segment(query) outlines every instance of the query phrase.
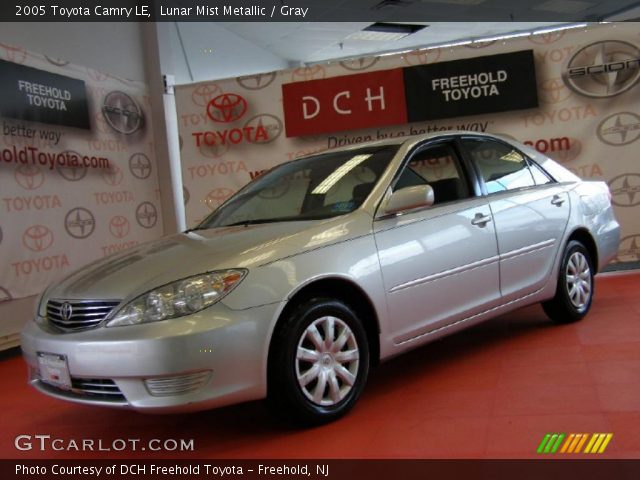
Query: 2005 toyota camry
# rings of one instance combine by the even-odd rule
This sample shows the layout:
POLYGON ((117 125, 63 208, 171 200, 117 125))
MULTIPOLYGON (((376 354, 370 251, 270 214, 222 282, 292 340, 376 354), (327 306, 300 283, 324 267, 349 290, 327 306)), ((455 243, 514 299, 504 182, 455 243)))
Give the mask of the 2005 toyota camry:
POLYGON ((279 410, 303 423, 320 423, 338 418, 353 406, 364 388, 371 365, 407 350, 524 305, 541 302, 552 321, 563 323, 579 320, 589 311, 594 293, 594 276, 617 252, 620 230, 612 211, 608 187, 602 182, 585 182, 535 150, 501 137, 460 132, 370 143, 296 160, 279 166, 247 185, 194 229, 152 242, 88 265, 44 291, 35 318, 22 332, 22 349, 29 365, 31 385, 49 395, 82 403, 163 412, 203 409, 265 397, 279 410))

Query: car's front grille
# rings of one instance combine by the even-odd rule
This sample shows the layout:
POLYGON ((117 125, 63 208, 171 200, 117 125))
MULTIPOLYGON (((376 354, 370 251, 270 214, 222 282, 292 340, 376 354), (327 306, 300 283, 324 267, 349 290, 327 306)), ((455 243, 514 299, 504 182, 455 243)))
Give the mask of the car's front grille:
POLYGON ((120 303, 119 301, 87 300, 56 300, 52 299, 47 302, 47 318, 51 325, 63 331, 68 332, 87 329, 95 327, 120 303))

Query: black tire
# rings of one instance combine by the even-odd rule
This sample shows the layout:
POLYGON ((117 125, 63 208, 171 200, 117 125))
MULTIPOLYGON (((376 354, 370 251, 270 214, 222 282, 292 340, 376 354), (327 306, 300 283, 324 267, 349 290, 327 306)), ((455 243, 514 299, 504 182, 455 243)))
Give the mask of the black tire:
POLYGON ((591 306, 594 292, 593 265, 588 250, 579 241, 570 241, 566 246, 560 266, 557 287, 555 296, 551 300, 541 303, 545 312, 553 322, 561 324, 571 323, 582 319, 588 312, 591 306))
POLYGON ((369 371, 369 349, 366 331, 354 310, 341 301, 327 298, 315 298, 299 303, 277 327, 273 337, 270 352, 268 378, 268 403, 279 415, 295 424, 310 426, 331 422, 341 417, 353 407, 363 390, 369 371), (337 351, 322 351, 328 344, 331 322, 334 326, 333 345, 335 350, 346 337, 345 345, 337 351), (299 347, 304 354, 317 355, 313 361, 306 358, 298 358, 299 347), (313 334, 313 324, 320 336, 321 343, 313 334), (312 337, 324 347, 319 348, 311 341, 312 337), (354 354, 354 347, 357 352, 357 360, 349 360, 354 354), (351 385, 343 378, 352 379, 347 373, 354 377, 351 385), (303 381, 311 379, 305 386, 303 381))

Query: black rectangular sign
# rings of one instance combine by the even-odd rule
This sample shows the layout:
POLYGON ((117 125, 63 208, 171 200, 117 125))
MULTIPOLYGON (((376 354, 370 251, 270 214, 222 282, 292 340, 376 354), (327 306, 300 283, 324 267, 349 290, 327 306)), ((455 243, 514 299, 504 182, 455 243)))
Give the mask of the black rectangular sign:
POLYGON ((27 121, 31 121, 86 129, 90 129, 90 124, 86 89, 83 81, 6 61, 0 60, 0 116, 27 121))
POLYGON ((536 80, 533 51, 526 50, 516 52, 403 68, 408 122, 413 122, 532 108, 538 107, 536 80))

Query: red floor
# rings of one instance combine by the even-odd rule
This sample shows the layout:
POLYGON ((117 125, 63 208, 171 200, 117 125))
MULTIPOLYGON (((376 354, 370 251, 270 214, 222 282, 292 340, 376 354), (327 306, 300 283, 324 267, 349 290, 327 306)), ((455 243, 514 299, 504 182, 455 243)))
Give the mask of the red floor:
MULTIPOLYGON (((173 416, 152 416, 123 411, 80 406, 44 397, 27 386, 25 367, 18 355, 0 361, 0 377, 4 386, 0 399, 0 458, 126 457, 171 458, 481 458, 536 457, 536 448, 546 432, 613 433, 613 439, 601 457, 640 458, 640 273, 615 276, 598 277, 596 296, 591 313, 580 323, 564 326, 552 326, 538 306, 527 308, 415 351, 376 368, 355 411, 336 423, 311 430, 292 430, 277 423, 260 402, 196 414, 173 416), (194 439, 195 451, 186 453, 116 452, 21 452, 14 448, 14 437, 23 434, 46 434, 67 440, 102 439, 104 445, 117 438, 164 439, 194 439)), ((573 458, 589 458, 583 454, 573 458)))

